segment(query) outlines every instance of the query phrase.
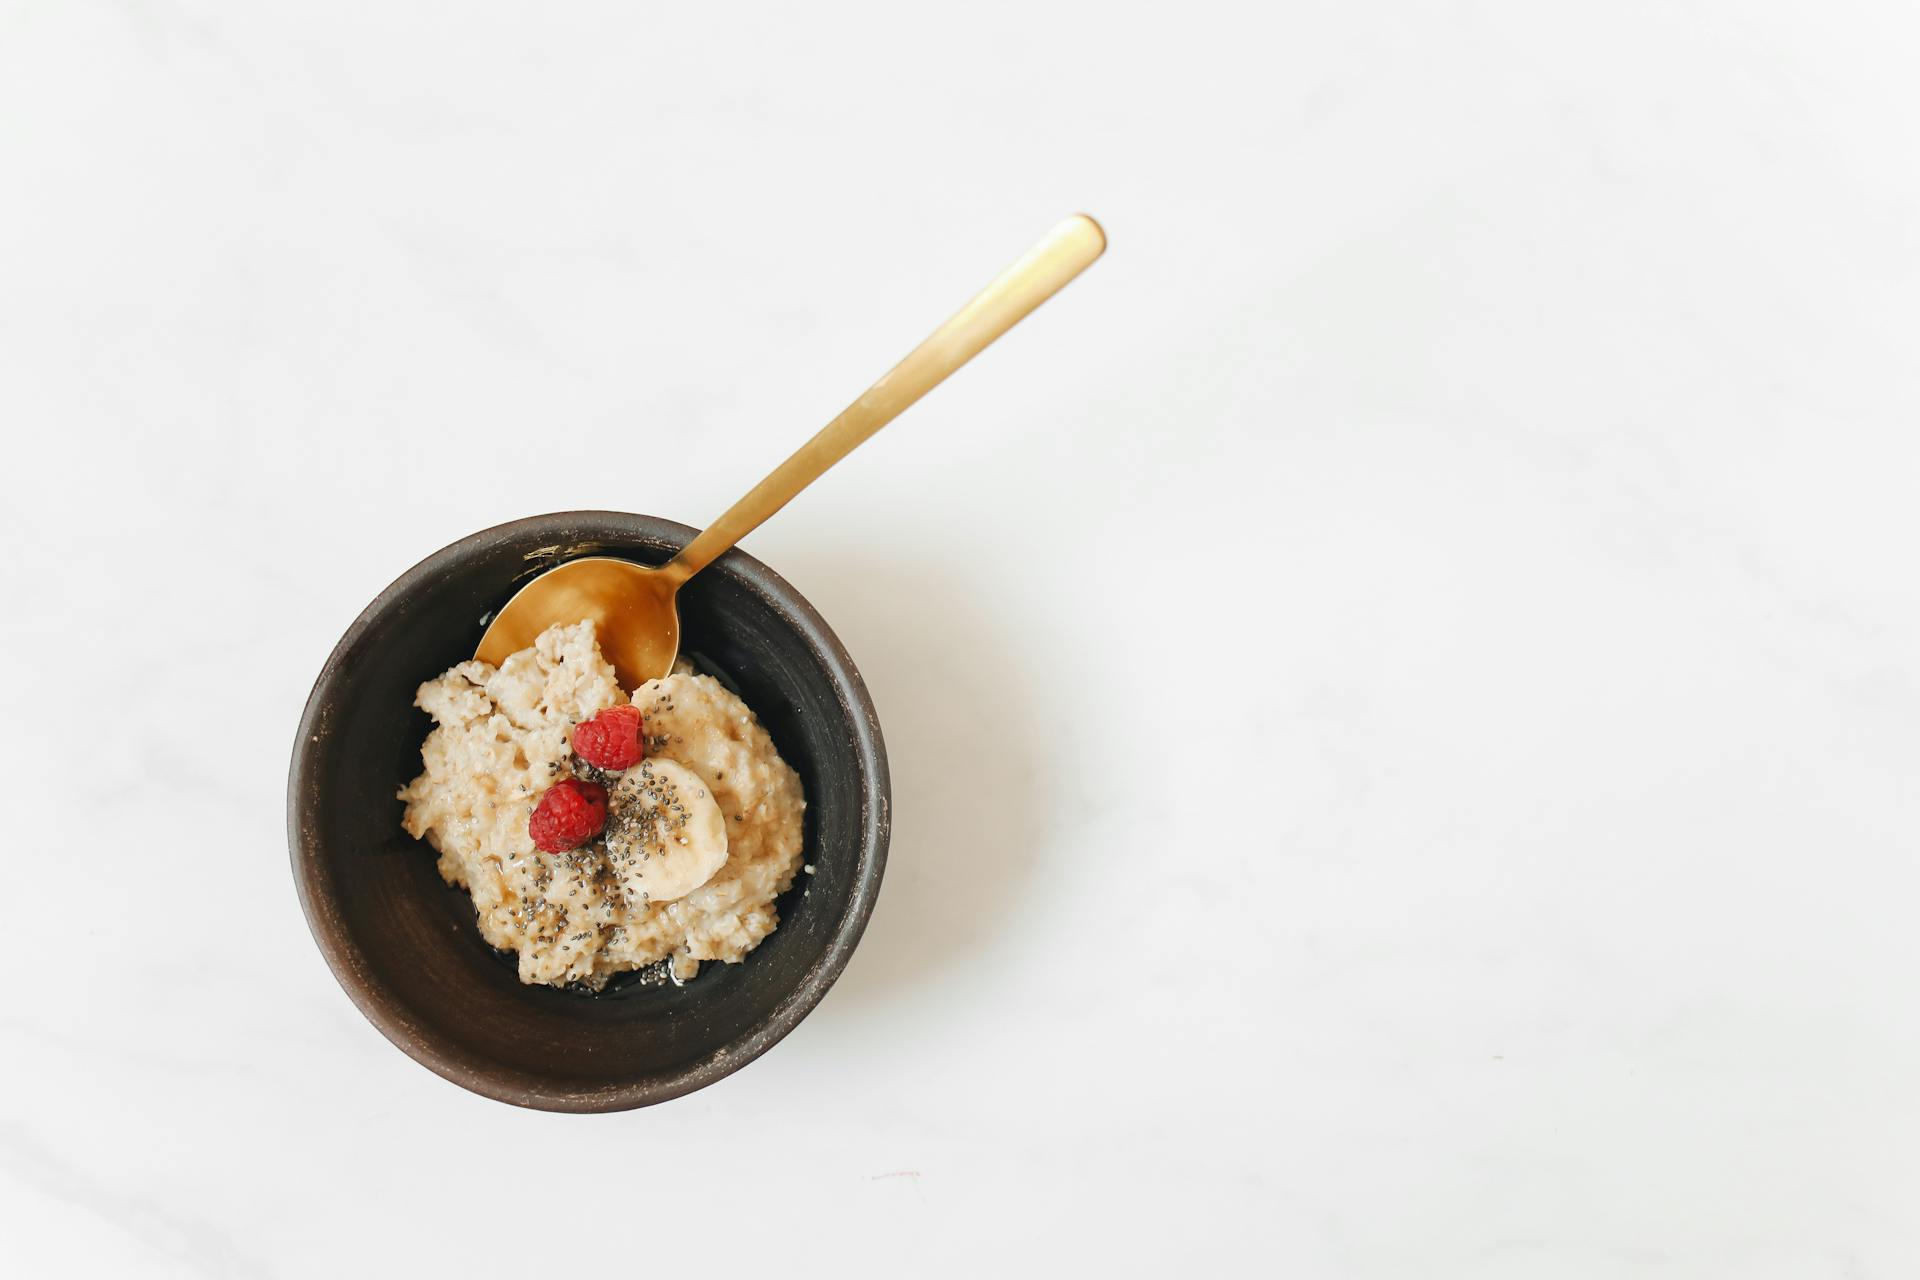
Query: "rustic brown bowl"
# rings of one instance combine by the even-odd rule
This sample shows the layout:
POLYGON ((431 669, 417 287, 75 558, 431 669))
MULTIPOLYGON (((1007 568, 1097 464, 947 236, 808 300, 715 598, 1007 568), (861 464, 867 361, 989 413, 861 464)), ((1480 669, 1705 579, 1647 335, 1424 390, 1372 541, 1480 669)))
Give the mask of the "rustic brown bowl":
POLYGON ((323 667, 301 719, 289 780, 289 836, 295 884, 314 937, 339 983, 379 1031, 419 1062, 466 1089, 516 1105, 559 1111, 614 1111, 662 1102, 720 1080, 766 1051, 813 1009, 843 969, 868 920, 881 881, 890 825, 888 770, 881 734, 867 691, 849 656, 811 605, 767 567, 737 549, 720 558, 682 590, 683 653, 739 691, 802 779, 806 795, 805 860, 815 868, 778 901, 780 927, 740 964, 710 963, 686 986, 617 984, 598 995, 521 984, 512 963, 481 940, 468 898, 440 881, 431 849, 404 834, 396 790, 417 773, 429 718, 412 706, 416 685, 471 655, 487 618, 527 577, 567 558, 598 553, 660 563, 695 533, 674 521, 612 512, 571 512, 534 517, 473 534, 430 556, 381 593, 349 628, 323 667))

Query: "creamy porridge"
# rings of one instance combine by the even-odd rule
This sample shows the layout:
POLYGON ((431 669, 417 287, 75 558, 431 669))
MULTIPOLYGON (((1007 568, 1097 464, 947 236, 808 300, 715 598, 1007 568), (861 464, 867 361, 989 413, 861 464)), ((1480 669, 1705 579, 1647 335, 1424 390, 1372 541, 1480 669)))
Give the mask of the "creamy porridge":
POLYGON ((591 622, 550 628, 497 668, 471 660, 420 686, 415 702, 437 722, 421 749, 425 771, 402 790, 405 828, 437 849, 440 875, 471 894, 485 941, 517 954, 522 982, 600 988, 613 975, 670 960, 675 978, 690 978, 703 960, 739 961, 778 925, 774 898, 790 886, 801 868, 804 801, 800 781, 742 700, 681 661, 667 678, 647 683, 629 701, 599 650, 591 622))

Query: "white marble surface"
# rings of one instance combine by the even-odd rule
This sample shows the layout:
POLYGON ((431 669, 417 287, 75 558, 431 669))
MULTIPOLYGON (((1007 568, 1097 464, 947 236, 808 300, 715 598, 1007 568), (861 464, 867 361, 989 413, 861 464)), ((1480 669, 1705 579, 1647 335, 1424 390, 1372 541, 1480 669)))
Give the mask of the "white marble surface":
POLYGON ((1901 4, 1085 6, 333 4, 11 0, 0 4, 0 506, 8 982, 0 1034, 0 1239, 17 1276, 560 1275, 574 1258, 631 1274, 1266 1274, 1307 1277, 1908 1277, 1920 1272, 1919 611, 1913 562, 1920 531, 1920 99, 1914 10, 1901 4), (365 601, 420 555, 481 526, 541 510, 610 505, 700 520, 719 509, 1057 217, 1082 206, 1106 219, 1114 249, 1087 278, 749 541, 824 609, 867 672, 893 748, 898 820, 885 895, 845 979, 794 1036, 735 1078, 667 1107, 600 1119, 528 1114, 466 1095, 396 1052, 352 1009, 310 944, 286 870, 281 797, 295 719, 320 660, 365 601))

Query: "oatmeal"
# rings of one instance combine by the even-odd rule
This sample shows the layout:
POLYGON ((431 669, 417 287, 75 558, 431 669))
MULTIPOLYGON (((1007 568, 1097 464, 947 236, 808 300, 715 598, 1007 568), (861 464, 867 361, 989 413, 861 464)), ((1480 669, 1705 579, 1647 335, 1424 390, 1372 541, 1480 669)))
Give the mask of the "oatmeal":
POLYGON ((499 667, 469 660, 421 686, 415 702, 437 722, 422 748, 424 772, 401 791, 406 831, 437 849, 440 875, 471 894, 485 941, 517 954, 522 982, 599 987, 616 974, 671 959, 676 977, 691 977, 701 960, 739 961, 778 925, 774 899, 791 885, 801 866, 804 801, 800 782, 745 703, 716 681, 678 662, 673 673, 634 692, 631 711, 609 712, 630 703, 597 646, 592 622, 550 628, 499 667), (608 757, 606 741, 642 727, 645 749, 608 757), (618 772, 595 768, 588 759, 625 762, 641 757, 618 772))

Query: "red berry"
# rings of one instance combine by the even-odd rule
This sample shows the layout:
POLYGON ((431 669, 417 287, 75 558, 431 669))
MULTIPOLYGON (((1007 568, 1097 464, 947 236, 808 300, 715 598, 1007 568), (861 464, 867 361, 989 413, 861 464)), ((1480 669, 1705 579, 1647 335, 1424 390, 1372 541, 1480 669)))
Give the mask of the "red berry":
POLYGON ((590 766, 607 771, 623 771, 640 762, 644 755, 644 721, 640 711, 630 704, 607 708, 575 727, 572 740, 575 753, 590 766))
POLYGON ((593 782, 565 779, 555 784, 543 794, 529 820, 529 834, 538 849, 551 853, 567 852, 587 842, 604 828, 607 814, 607 794, 603 787, 593 782))

